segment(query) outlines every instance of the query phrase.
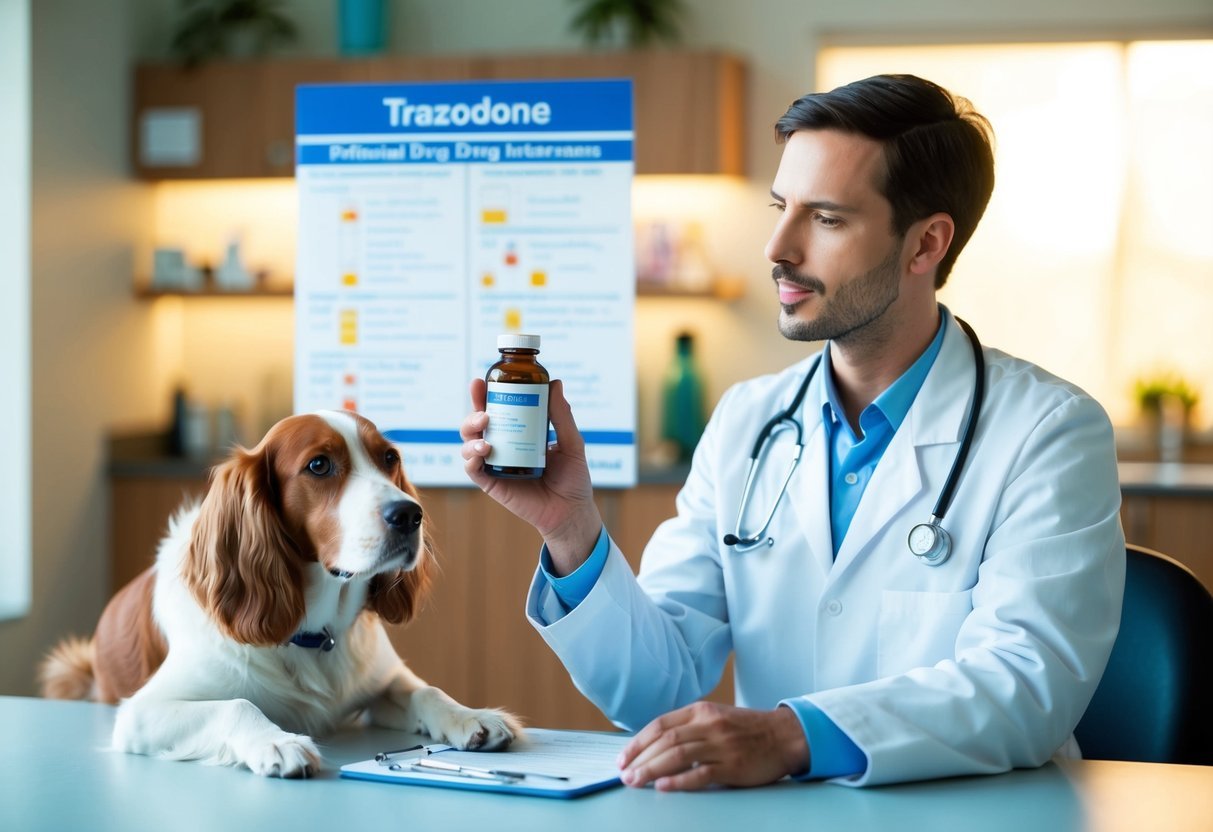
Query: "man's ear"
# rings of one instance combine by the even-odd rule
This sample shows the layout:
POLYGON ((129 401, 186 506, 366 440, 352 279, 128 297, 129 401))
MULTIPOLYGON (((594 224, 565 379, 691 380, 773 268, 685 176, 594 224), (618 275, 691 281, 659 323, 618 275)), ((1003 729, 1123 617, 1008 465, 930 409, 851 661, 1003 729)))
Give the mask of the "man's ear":
POLYGON ((950 214, 939 212, 913 224, 906 235, 913 253, 908 268, 914 275, 924 275, 933 273, 946 254, 951 244, 955 230, 954 222, 950 214))

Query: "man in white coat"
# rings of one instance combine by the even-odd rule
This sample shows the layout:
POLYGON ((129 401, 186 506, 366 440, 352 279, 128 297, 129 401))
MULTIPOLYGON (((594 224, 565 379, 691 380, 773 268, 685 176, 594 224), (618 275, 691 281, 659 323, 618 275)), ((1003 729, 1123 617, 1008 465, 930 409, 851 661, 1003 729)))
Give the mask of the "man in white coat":
POLYGON ((638 732, 619 758, 625 784, 679 790, 764 784, 789 776, 865 785, 1038 766, 1059 751, 1074 753, 1072 733, 1096 688, 1117 633, 1124 578, 1124 550, 1112 428, 1102 408, 1081 390, 1029 363, 980 345, 934 297, 981 217, 994 184, 988 123, 963 99, 914 76, 880 76, 795 101, 775 128, 785 150, 771 191, 778 216, 767 248, 780 308, 779 329, 790 340, 827 343, 823 351, 777 374, 737 384, 722 397, 700 442, 674 517, 656 530, 636 577, 607 533, 595 505, 581 438, 559 381, 552 384, 550 415, 557 437, 542 480, 497 480, 483 473, 484 384, 472 382, 473 413, 461 425, 466 472, 477 485, 539 531, 545 540, 526 612, 581 689, 616 724, 638 732), (698 701, 716 686, 730 652, 735 658, 736 707, 698 701), (764 442, 748 499, 744 497, 750 449, 768 420, 785 411, 788 417, 764 442), (972 421, 971 446, 953 478, 950 474, 972 421), (931 548, 945 529, 951 546, 931 548), (804 451, 792 462, 799 432, 804 451))

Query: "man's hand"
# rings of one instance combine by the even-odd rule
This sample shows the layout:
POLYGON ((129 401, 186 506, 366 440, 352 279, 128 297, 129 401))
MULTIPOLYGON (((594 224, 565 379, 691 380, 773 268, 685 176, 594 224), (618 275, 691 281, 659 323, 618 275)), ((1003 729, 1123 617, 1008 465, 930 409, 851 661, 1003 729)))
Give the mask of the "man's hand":
POLYGON ((652 782, 659 791, 699 790, 714 784, 745 787, 773 783, 786 775, 802 773, 809 768, 810 755, 802 725, 792 709, 780 706, 771 711, 747 709, 706 702, 698 702, 657 718, 637 734, 621 753, 618 760, 625 785, 640 787, 652 782))
POLYGON ((601 516, 593 499, 592 485, 585 456, 584 441, 577 428, 560 380, 550 383, 549 416, 556 433, 557 443, 548 450, 544 475, 541 479, 517 480, 490 477, 482 467, 491 449, 482 436, 489 419, 485 412, 486 384, 482 379, 474 379, 469 387, 474 411, 460 425, 465 472, 477 486, 512 513, 535 527, 544 538, 553 564, 559 575, 569 574, 581 564, 593 549, 602 528, 601 516))

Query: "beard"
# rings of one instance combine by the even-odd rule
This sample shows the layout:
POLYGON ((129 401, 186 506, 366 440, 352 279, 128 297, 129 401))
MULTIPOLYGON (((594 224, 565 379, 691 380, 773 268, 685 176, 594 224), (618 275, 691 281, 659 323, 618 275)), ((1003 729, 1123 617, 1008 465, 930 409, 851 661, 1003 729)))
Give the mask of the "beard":
POLYGON ((781 305, 779 328, 782 335, 789 340, 809 342, 831 340, 843 342, 859 340, 872 324, 877 321, 899 297, 900 285, 900 244, 894 244, 890 253, 883 261, 859 277, 840 286, 831 297, 826 294, 825 285, 815 277, 798 274, 784 264, 777 264, 772 271, 773 280, 783 279, 805 287, 817 293, 821 301, 821 311, 814 320, 800 320, 794 317, 795 310, 806 301, 791 305, 781 305))

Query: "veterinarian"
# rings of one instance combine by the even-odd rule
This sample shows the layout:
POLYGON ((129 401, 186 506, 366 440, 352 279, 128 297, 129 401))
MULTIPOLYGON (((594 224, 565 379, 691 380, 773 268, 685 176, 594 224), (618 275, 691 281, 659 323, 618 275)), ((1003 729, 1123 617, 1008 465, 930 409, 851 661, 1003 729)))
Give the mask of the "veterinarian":
POLYGON ((1030 364, 985 346, 935 299, 993 191, 993 160, 988 123, 964 101, 915 76, 880 76, 795 101, 776 125, 784 153, 771 190, 777 219, 765 254, 772 263, 781 334, 794 341, 827 341, 824 350, 779 373, 740 383, 724 393, 700 442, 674 516, 654 533, 636 577, 595 509, 583 444, 559 381, 551 386, 551 420, 558 436, 542 480, 508 481, 483 474, 484 385, 472 382, 473 413, 461 425, 466 470, 475 484, 542 533, 545 543, 525 610, 586 696, 617 724, 638 733, 619 759, 625 784, 692 791, 714 784, 753 786, 792 776, 866 785, 1039 766, 1057 752, 1075 754, 1072 732, 1097 686, 1117 632, 1124 577, 1124 550, 1112 427, 1100 406, 1079 389, 1030 364), (698 701, 716 687, 730 653, 735 657, 736 708, 698 701))

